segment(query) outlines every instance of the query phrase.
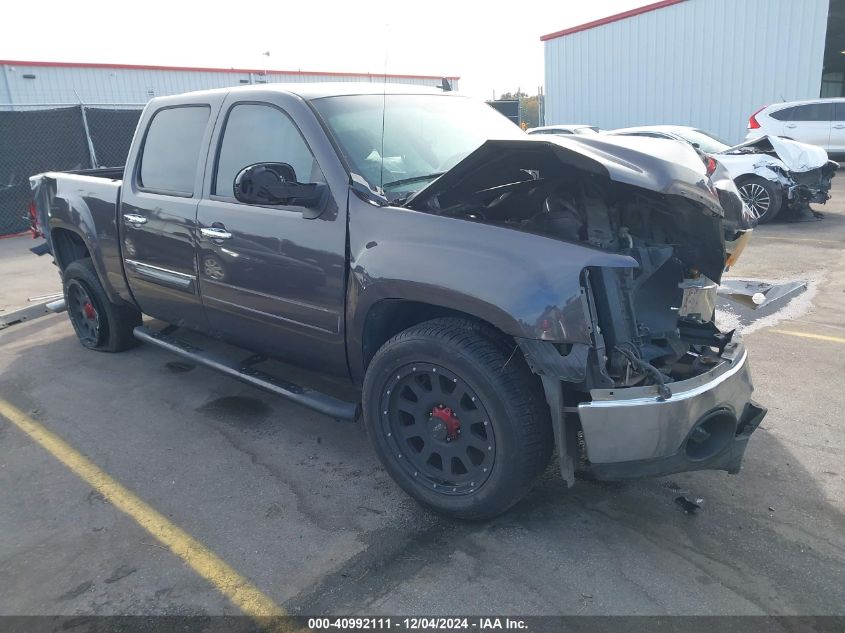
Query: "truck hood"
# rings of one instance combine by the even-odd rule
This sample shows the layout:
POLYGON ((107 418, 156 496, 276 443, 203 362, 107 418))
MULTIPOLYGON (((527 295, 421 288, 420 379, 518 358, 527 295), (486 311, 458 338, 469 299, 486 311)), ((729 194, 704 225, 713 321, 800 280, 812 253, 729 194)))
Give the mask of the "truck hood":
POLYGON ((800 142, 781 137, 768 135, 747 141, 722 151, 722 155, 765 154, 778 158, 789 171, 800 173, 809 171, 823 167, 828 163, 828 154, 824 149, 818 146, 800 142))
POLYGON ((551 178, 577 169, 580 173, 602 176, 616 182, 667 195, 677 195, 697 203, 695 207, 705 215, 721 218, 727 240, 738 232, 753 228, 756 222, 742 201, 733 182, 720 165, 710 178, 700 154, 689 144, 673 140, 638 137, 611 137, 595 135, 574 137, 527 137, 523 139, 489 140, 437 179, 407 199, 403 206, 422 211, 441 212, 476 204, 480 198, 497 188, 533 178, 551 178))
POLYGON ((617 182, 664 194, 679 195, 699 203, 713 215, 724 217, 724 212, 699 154, 688 144, 660 139, 625 137, 604 137, 596 135, 573 138, 555 137, 540 138, 528 136, 524 139, 492 140, 487 141, 444 174, 408 199, 403 206, 420 210, 436 211, 471 203, 476 193, 530 178, 544 178, 570 167, 587 173, 606 177, 617 182))

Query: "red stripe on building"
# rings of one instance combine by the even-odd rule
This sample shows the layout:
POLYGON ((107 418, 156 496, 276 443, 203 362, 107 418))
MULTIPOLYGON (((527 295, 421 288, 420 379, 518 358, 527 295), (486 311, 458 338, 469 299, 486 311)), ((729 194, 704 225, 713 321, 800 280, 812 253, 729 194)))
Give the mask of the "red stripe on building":
POLYGON ((545 35, 540 37, 541 41, 545 41, 587 30, 646 13, 671 6, 687 0, 663 0, 658 2, 613 15, 566 29, 545 35))

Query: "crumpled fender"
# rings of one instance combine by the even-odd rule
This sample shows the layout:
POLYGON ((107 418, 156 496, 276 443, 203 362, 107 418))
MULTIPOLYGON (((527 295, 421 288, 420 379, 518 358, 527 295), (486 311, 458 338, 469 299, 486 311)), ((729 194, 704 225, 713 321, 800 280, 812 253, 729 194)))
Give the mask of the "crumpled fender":
POLYGON ((756 175, 775 182, 781 182, 782 178, 781 174, 786 172, 787 168, 782 161, 766 154, 723 154, 713 154, 719 163, 723 164, 735 179, 745 175, 756 175))
POLYGON ((590 343, 590 329, 581 283, 581 271, 587 267, 638 267, 634 258, 502 227, 393 207, 374 207, 352 196, 350 200, 350 258, 351 276, 348 283, 347 328, 351 348, 360 347, 368 313, 380 301, 391 299, 415 301, 467 313, 491 324, 510 336, 573 343, 590 343))

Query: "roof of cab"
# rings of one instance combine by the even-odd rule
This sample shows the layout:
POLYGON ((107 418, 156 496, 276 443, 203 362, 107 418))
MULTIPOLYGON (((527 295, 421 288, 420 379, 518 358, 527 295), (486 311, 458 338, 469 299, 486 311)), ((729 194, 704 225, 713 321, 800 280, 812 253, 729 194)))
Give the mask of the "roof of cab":
MULTIPOLYGON (((438 95, 451 94, 438 88, 425 86, 384 82, 315 82, 291 84, 293 83, 268 84, 252 86, 254 88, 274 89, 295 94, 306 100, 338 96, 396 94, 433 94, 438 95)), ((241 90, 243 87, 236 87, 231 90, 241 90)))
POLYGON ((253 94, 271 91, 288 93, 296 95, 305 100, 312 100, 328 97, 362 95, 403 94, 458 95, 458 93, 448 92, 433 87, 405 84, 377 82, 311 82, 307 83, 273 83, 238 86, 191 92, 180 95, 171 95, 164 97, 158 97, 157 100, 171 100, 190 95, 221 95, 230 93, 253 94))

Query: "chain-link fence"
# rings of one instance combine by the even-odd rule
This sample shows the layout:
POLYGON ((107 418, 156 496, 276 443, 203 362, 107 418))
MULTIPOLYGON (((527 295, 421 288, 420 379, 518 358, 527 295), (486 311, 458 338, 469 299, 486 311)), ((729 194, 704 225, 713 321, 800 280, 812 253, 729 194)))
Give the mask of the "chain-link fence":
POLYGON ((28 212, 31 196, 29 177, 40 172, 121 166, 125 163, 132 137, 143 106, 139 104, 101 105, 82 105, 66 107, 26 106, 0 104, 0 236, 25 231, 29 224, 28 212), (13 106, 15 111, 4 111, 13 106))

